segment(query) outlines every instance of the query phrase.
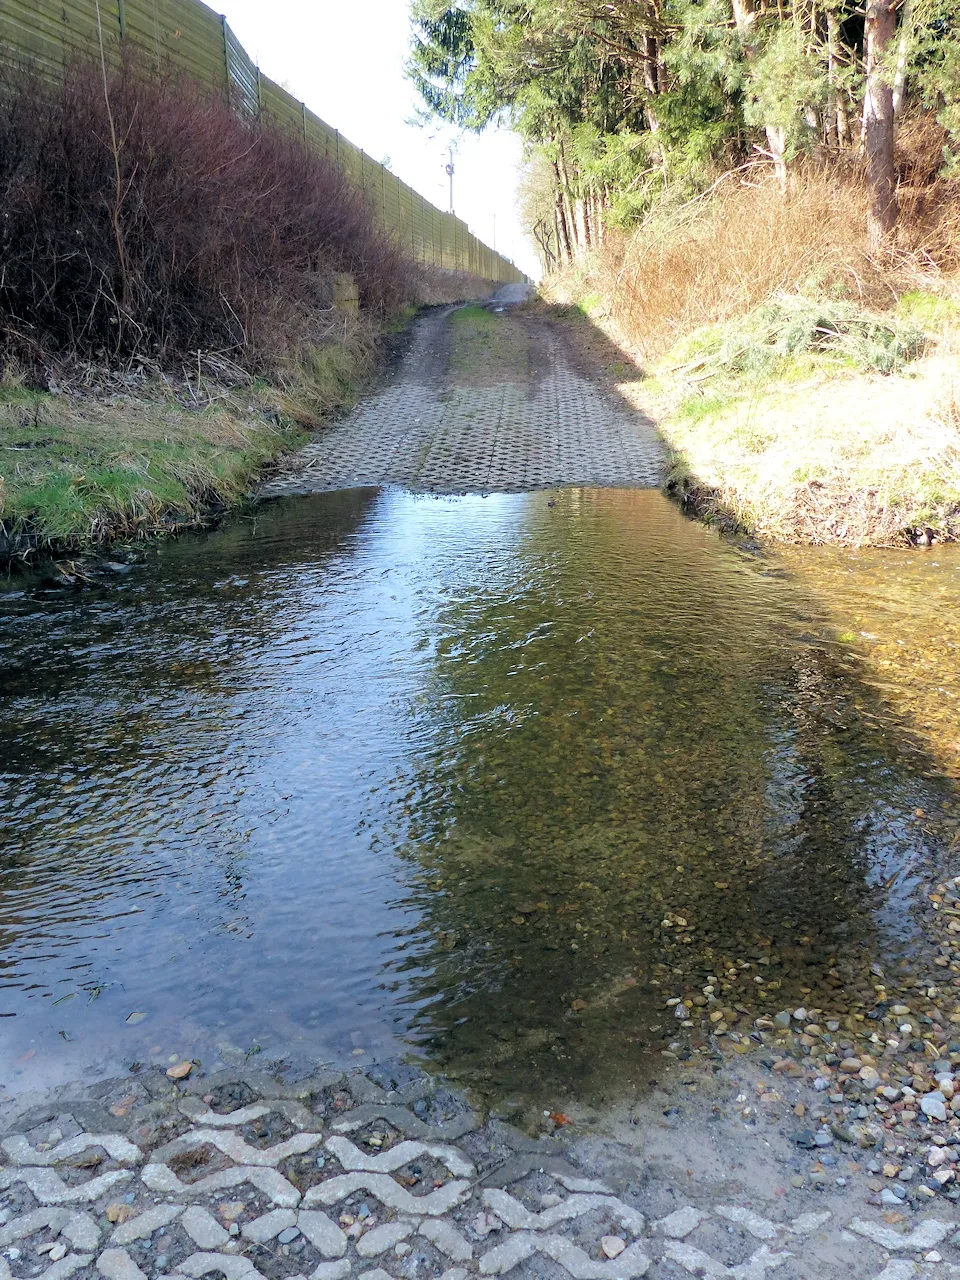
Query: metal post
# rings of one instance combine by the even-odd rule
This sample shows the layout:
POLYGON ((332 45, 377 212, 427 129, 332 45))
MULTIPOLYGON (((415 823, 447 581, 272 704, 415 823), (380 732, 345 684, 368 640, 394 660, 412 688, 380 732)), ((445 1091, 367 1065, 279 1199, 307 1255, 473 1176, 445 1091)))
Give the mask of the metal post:
POLYGON ((223 46, 225 78, 225 85, 228 107, 230 104, 230 68, 227 21, 225 15, 221 15, 221 22, 223 46))
POLYGON ((124 0, 118 0, 118 17, 119 33, 121 41, 123 41, 126 33, 125 10, 124 0))

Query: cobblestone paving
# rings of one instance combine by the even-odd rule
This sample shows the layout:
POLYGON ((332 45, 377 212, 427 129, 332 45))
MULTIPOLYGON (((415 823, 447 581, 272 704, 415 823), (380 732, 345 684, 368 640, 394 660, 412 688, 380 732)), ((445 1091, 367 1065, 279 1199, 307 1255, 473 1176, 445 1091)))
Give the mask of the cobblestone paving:
POLYGON ((158 1070, 94 1086, 61 1089, 48 1101, 22 1114, 0 1143, 0 1280, 137 1280, 222 1275, 228 1280, 457 1280, 509 1274, 517 1280, 659 1280, 688 1276, 717 1280, 758 1280, 777 1272, 784 1280, 950 1278, 960 1277, 960 1233, 944 1207, 894 1228, 880 1216, 842 1221, 815 1203, 800 1215, 722 1199, 710 1185, 668 1185, 645 1169, 642 1152, 576 1136, 533 1139, 509 1124, 477 1113, 442 1083, 398 1063, 360 1075, 323 1074, 290 1086, 267 1076, 220 1074, 175 1085, 158 1070))
POLYGON ((392 385, 362 401, 355 412, 297 453, 286 471, 262 487, 264 497, 364 486, 395 485, 412 491, 443 494, 525 491, 571 485, 618 487, 658 487, 662 478, 665 457, 654 427, 625 405, 608 397, 571 367, 556 336, 542 329, 535 333, 537 375, 524 382, 504 381, 481 387, 450 385, 433 354, 449 315, 431 315, 418 322, 411 349, 392 385))

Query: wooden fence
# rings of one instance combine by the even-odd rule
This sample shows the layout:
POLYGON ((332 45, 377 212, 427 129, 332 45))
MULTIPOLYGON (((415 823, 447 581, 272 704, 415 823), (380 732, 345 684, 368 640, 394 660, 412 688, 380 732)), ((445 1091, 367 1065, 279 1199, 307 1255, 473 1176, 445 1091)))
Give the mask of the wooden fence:
POLYGON ((223 94, 237 113, 264 120, 300 135, 309 146, 334 160, 364 189, 383 225, 395 234, 415 261, 444 269, 465 271, 490 281, 509 283, 527 280, 517 267, 477 239, 460 219, 437 208, 319 118, 277 84, 259 72, 223 18, 198 0, 0 0, 0 56, 6 64, 30 62, 52 75, 58 74, 67 60, 78 54, 99 57, 101 45, 111 62, 128 46, 157 71, 178 70, 212 91, 223 94))

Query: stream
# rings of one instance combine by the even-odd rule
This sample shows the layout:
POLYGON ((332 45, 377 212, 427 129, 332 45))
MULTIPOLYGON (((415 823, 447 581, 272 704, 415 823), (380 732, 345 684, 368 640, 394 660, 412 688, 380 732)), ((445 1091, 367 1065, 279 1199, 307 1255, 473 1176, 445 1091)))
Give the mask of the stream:
POLYGON ((960 758, 960 550, 752 552, 684 519, 657 491, 591 489, 447 499, 368 488, 275 501, 208 534, 151 547, 110 584, 72 593, 9 580, 0 595, 0 1082, 8 1094, 150 1062, 360 1064, 411 1053, 489 1096, 605 1096, 658 1070, 664 1053, 682 1054, 682 1030, 665 1001, 728 971, 738 976, 738 1007, 748 1017, 817 1002, 842 1016, 870 1002, 873 965, 908 988, 926 957, 919 890, 951 864, 960 758))

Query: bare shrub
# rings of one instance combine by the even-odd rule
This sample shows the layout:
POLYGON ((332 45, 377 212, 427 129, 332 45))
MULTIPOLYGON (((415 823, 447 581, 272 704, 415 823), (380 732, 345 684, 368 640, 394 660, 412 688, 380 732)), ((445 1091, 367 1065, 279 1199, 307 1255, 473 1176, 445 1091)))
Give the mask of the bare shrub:
POLYGON ((496 284, 466 272, 450 270, 428 265, 416 267, 416 272, 413 299, 422 305, 434 305, 490 298, 496 289, 496 284))
POLYGON ((356 277, 365 311, 393 310, 407 299, 411 288, 410 269, 395 239, 379 228, 363 195, 340 168, 274 128, 238 119, 224 102, 186 81, 159 80, 132 63, 104 73, 97 62, 76 61, 59 84, 48 83, 28 69, 11 78, 0 100, 0 338, 6 350, 33 365, 65 354, 110 363, 141 356, 165 363, 201 349, 226 351, 246 368, 259 368, 322 336, 329 323, 332 272, 349 271, 356 277))

